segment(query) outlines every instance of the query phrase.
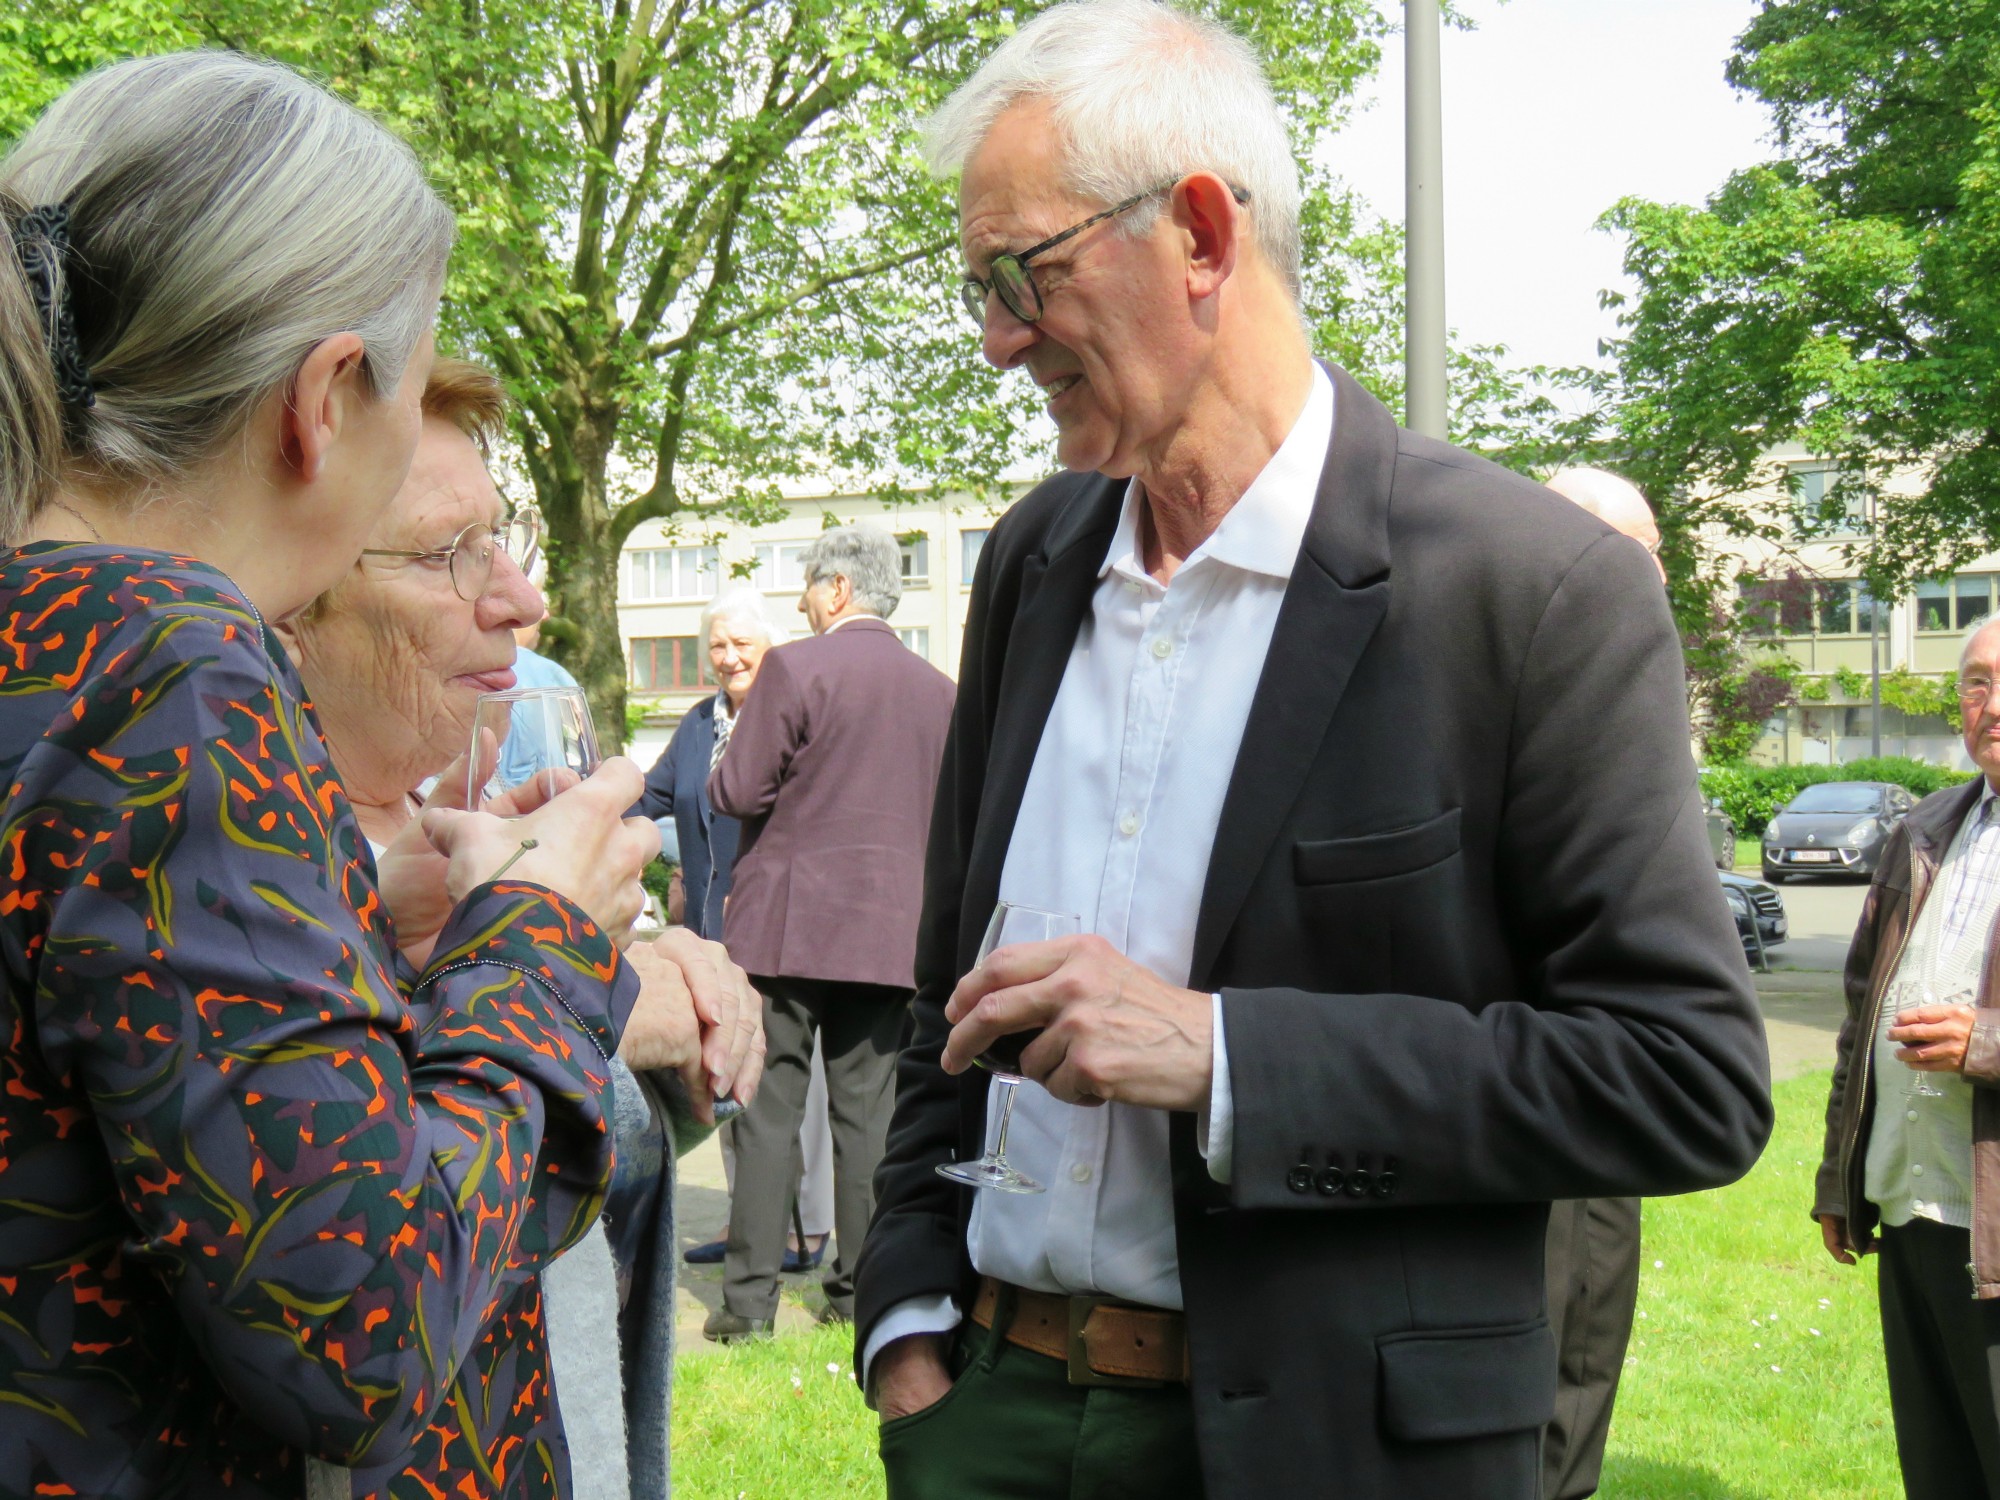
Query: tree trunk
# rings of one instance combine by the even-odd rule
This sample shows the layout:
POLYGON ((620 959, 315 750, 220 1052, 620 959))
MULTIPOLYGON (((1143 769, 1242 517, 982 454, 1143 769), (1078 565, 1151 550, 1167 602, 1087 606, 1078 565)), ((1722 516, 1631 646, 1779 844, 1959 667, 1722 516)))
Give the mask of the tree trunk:
POLYGON ((604 436, 615 431, 615 421, 606 421, 595 431, 578 431, 571 439, 583 471, 557 493, 540 497, 550 538, 547 591, 551 617, 544 627, 544 650, 568 669, 583 688, 592 707, 602 755, 624 753, 627 670, 617 609, 622 537, 613 536, 613 508, 608 502, 606 473, 611 446, 604 436))

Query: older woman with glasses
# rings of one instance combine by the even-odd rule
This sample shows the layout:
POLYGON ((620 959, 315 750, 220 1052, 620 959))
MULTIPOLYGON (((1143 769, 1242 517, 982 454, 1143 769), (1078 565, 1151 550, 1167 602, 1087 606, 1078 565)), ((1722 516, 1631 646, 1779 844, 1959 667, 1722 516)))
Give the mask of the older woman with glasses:
MULTIPOLYGON (((383 852, 425 805, 418 789, 466 751, 480 694, 515 686, 516 634, 544 618, 544 601, 528 575, 539 554, 539 516, 531 506, 508 507, 489 475, 484 450, 501 432, 506 397, 494 375, 472 364, 439 358, 422 392, 422 424, 410 475, 375 527, 348 577, 312 604, 285 632, 365 836, 383 852)), ((645 1056, 611 1063, 618 1163, 601 1225, 542 1274, 547 1336, 577 1494, 594 1500, 665 1493, 675 1266, 672 1185, 675 1155, 703 1138, 711 1126, 689 1092, 702 1083, 692 981, 717 987, 720 1001, 754 1028, 762 1005, 719 945, 685 930, 661 939, 657 952, 681 972, 665 976, 678 1007, 678 1026, 645 1056)), ((457 801, 463 790, 461 775, 440 783, 431 800, 457 801)))

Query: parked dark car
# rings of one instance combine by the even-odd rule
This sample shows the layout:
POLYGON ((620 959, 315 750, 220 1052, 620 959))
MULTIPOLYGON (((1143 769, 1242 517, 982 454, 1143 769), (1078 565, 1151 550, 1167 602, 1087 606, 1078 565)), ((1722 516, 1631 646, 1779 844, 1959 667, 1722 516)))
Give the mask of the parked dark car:
POLYGON ((1705 807, 1706 826, 1714 862, 1719 870, 1730 871, 1735 868, 1737 831, 1732 818, 1723 808, 1721 798, 1709 798, 1705 807))
POLYGON ((1905 788, 1884 782, 1824 782, 1804 788, 1769 822, 1762 839, 1763 878, 1777 885, 1795 874, 1843 874, 1870 878, 1890 831, 1915 806, 1916 798, 1905 788))
POLYGON ((1754 959, 1759 956, 1759 948, 1768 950, 1784 943, 1789 935, 1788 917, 1780 893, 1771 887, 1753 879, 1728 872, 1718 872, 1724 895, 1730 907, 1747 954, 1754 959))

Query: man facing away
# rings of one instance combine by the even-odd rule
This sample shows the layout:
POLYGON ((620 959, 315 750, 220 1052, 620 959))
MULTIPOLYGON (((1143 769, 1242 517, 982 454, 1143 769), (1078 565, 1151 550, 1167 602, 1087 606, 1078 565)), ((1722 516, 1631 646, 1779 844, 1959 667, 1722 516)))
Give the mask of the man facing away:
POLYGON ((737 1163, 721 1305, 704 1324, 708 1338, 728 1341, 769 1330, 775 1313, 815 1036, 821 1038, 833 1151, 836 1257, 824 1280, 828 1319, 852 1317, 854 1266, 872 1210, 871 1178, 881 1155, 892 1100, 893 1066, 908 1014, 926 838, 953 692, 949 678, 904 646, 886 620, 900 598, 899 553, 894 538, 876 528, 849 526, 823 532, 802 555, 805 587, 800 606, 815 636, 769 650, 707 789, 715 810, 744 824, 722 931, 730 952, 765 998, 766 1082, 733 1127, 737 1163))
MULTIPOLYGON (((1641 1206, 1638 1197, 1563 1199, 1551 1205, 1546 1251, 1547 1297, 1558 1357, 1555 1415, 1544 1434, 1542 1500, 1583 1500, 1598 1489, 1619 1378, 1633 1327, 1640 1278, 1641 1206)), ((1660 534, 1653 510, 1635 484, 1605 470, 1581 467, 1562 469, 1548 479, 1547 486, 1645 548, 1665 582, 1658 554, 1660 534)))
POLYGON ((1222 28, 1147 0, 1073 0, 1004 41, 930 127, 932 162, 958 175, 962 261, 987 360, 1044 388, 1064 468, 999 519, 979 561, 927 866, 916 1001, 857 1299, 858 1355, 878 1406, 890 1497, 1349 1497, 1532 1500, 1556 1379, 1543 1287, 1543 1242, 1551 1199, 1690 1191, 1736 1178, 1754 1161, 1770 1123, 1764 1036, 1735 929, 1714 883, 1689 755, 1679 649, 1652 567, 1632 544, 1540 486, 1397 425, 1347 374, 1312 362, 1298 309, 1298 182, 1284 122, 1254 54, 1222 28), (990 1079, 972 1060, 1008 1033, 1029 1033, 1008 1156, 1046 1192, 1016 1195, 954 1186, 936 1168, 982 1153, 990 1079), (1000 899, 1077 915, 1083 936, 1009 947, 974 968, 981 935, 1000 899))
POLYGON ((2000 619, 1988 617, 1969 631, 1961 653, 1958 687, 1965 746, 1980 776, 1925 798, 1893 831, 1863 905, 1844 973, 1848 1012, 1839 1035, 1814 1207, 1827 1251, 1842 1265, 1879 1250, 1878 1288, 1891 1404, 1905 1491, 1910 1500, 1987 1500, 2000 1493, 2000 992, 1996 923, 2000 890, 2000 619))

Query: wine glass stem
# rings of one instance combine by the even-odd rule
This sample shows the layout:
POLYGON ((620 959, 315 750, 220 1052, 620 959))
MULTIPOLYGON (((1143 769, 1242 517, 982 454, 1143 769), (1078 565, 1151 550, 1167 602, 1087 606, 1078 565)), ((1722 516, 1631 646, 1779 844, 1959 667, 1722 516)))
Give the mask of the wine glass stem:
POLYGON ((1009 1078, 999 1080, 1002 1090, 1002 1101, 1000 1118, 995 1146, 989 1159, 997 1163, 1005 1159, 1008 1132, 1015 1095, 1019 1080, 1009 1078))

